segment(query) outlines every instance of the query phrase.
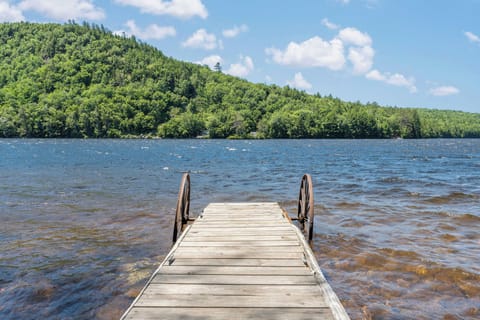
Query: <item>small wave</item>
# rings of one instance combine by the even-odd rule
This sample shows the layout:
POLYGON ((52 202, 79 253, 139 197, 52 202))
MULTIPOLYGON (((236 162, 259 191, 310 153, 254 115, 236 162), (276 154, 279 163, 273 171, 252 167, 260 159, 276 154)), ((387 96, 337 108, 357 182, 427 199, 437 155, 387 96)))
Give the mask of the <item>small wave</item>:
POLYGON ((380 179, 379 182, 384 183, 400 183, 405 182, 405 180, 399 177, 384 177, 380 179))
POLYGON ((438 228, 446 231, 453 231, 457 230, 457 227, 451 224, 441 223, 439 225, 438 223, 438 228))
POLYGON ((388 189, 386 188, 378 192, 379 195, 388 196, 392 196, 390 195, 397 196, 401 195, 408 196, 411 194, 408 191, 400 187, 395 187, 388 189))
MULTIPOLYGON (((480 216, 470 213, 461 213, 463 214, 454 213, 446 211, 440 211, 436 212, 425 212, 425 214, 429 214, 454 219, 452 220, 458 223, 479 223, 480 221, 480 216)), ((443 228, 446 229, 448 228, 443 228)))
POLYGON ((458 222, 475 223, 480 223, 480 216, 478 216, 468 213, 464 214, 455 216, 455 220, 460 221, 458 222))
POLYGON ((419 259, 419 254, 415 252, 411 251, 394 249, 390 248, 383 248, 378 250, 380 251, 379 252, 385 255, 392 257, 399 257, 413 259, 419 259))
POLYGON ((470 200, 474 200, 478 198, 478 196, 461 192, 453 192, 446 195, 436 196, 428 198, 422 201, 425 203, 434 204, 446 204, 459 201, 470 200))
POLYGON ((353 202, 354 203, 350 202, 342 201, 338 203, 337 202, 336 207, 344 209, 355 209, 361 206, 362 205, 361 203, 353 202))
POLYGON ((343 227, 354 228, 359 228, 364 226, 365 224, 365 223, 353 218, 345 218, 341 220, 340 220, 338 224, 343 227))
POLYGON ((444 233, 446 234, 443 234, 439 237, 442 239, 446 242, 451 242, 458 241, 458 238, 455 236, 449 233, 444 233))

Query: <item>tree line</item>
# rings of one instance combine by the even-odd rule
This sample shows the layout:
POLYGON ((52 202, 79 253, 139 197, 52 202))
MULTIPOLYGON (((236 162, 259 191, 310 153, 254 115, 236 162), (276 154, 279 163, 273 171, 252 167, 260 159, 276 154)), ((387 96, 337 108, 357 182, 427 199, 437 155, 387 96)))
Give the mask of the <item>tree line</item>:
POLYGON ((480 137, 480 114, 441 110, 383 107, 375 103, 346 102, 331 96, 313 95, 285 86, 255 84, 222 73, 220 64, 214 72, 207 67, 180 61, 167 57, 159 50, 132 37, 114 34, 100 25, 70 22, 65 24, 7 23, 0 24, 0 137, 42 137, 95 138, 142 137, 187 138, 201 136, 212 138, 398 138, 480 137))

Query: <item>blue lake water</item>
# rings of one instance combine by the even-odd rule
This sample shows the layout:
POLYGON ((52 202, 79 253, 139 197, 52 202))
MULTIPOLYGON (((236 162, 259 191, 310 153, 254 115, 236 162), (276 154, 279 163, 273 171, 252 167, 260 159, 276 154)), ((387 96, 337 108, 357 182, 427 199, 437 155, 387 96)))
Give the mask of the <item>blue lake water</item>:
POLYGON ((480 140, 454 140, 276 140, 254 141, 202 140, 0 140, 0 319, 117 319, 129 305, 170 248, 174 210, 182 172, 190 172, 192 181, 192 212, 197 215, 209 202, 234 201, 278 201, 294 216, 300 180, 305 172, 313 176, 316 206, 314 249, 320 265, 330 283, 353 319, 480 319, 480 140))

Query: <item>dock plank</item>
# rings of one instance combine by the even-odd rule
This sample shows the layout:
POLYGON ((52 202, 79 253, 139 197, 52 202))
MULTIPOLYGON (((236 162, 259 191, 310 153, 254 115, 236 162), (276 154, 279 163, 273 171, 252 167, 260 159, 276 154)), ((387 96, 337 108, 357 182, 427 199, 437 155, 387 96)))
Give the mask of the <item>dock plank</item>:
POLYGON ((211 307, 222 308, 247 308, 253 306, 260 308, 274 308, 280 305, 286 308, 310 308, 327 307, 327 305, 321 296, 313 296, 306 299, 300 296, 294 297, 286 295, 263 295, 260 300, 259 297, 252 295, 224 295, 220 296, 208 295, 203 295, 201 299, 194 295, 170 295, 154 294, 145 292, 140 301, 136 304, 140 307, 182 307, 186 306, 193 307, 203 307, 207 308, 211 307))
POLYGON ((180 246, 181 248, 186 247, 247 247, 277 247, 292 246, 296 247, 299 245, 298 241, 289 241, 285 240, 275 241, 262 241, 257 241, 184 241, 180 246))
POLYGON ((286 246, 264 247, 260 248, 252 247, 245 247, 236 245, 238 246, 225 246, 220 249, 216 247, 207 246, 203 247, 196 247, 180 246, 177 251, 177 253, 186 253, 190 252, 195 253, 203 253, 207 255, 214 253, 219 253, 225 256, 230 256, 234 257, 239 255, 243 256, 253 254, 251 255, 262 253, 278 253, 277 255, 280 259, 282 253, 304 253, 299 246, 286 246))
POLYGON ((271 275, 267 276, 263 275, 190 275, 186 276, 184 275, 174 275, 158 274, 152 279, 152 283, 165 283, 170 284, 174 283, 193 284, 225 284, 232 285, 243 284, 266 285, 273 285, 277 284, 290 285, 313 285, 317 283, 311 275, 292 275, 288 276, 282 275, 271 275))
POLYGON ((279 255, 279 252, 250 251, 247 252, 243 251, 239 251, 234 254, 227 254, 222 251, 200 252, 196 252, 195 250, 189 251, 180 250, 174 254, 174 259, 248 259, 303 259, 304 256, 302 252, 284 252, 279 255))
POLYGON ((300 309, 296 308, 190 308, 186 307, 164 308, 134 307, 124 320, 144 319, 145 320, 211 320, 223 320, 227 319, 232 320, 256 319, 265 320, 291 320, 332 319, 330 308, 304 308, 300 309))
POLYGON ((190 284, 151 284, 145 293, 153 294, 174 295, 186 294, 191 295, 211 295, 215 296, 228 295, 237 295, 260 296, 270 295, 274 296, 281 295, 287 295, 291 296, 295 295, 318 294, 321 292, 316 284, 310 285, 245 285, 247 284, 233 285, 220 284, 214 285, 190 284))
MULTIPOLYGON (((203 242, 222 242, 226 241, 231 242, 237 241, 241 242, 246 241, 252 241, 252 236, 236 235, 200 235, 197 233, 190 233, 188 239, 186 239, 181 243, 198 242, 196 241, 203 242)), ((258 235, 253 239, 256 241, 294 241, 298 242, 296 235, 258 235)))
POLYGON ((223 259, 219 258, 217 259, 213 258, 207 259, 200 259, 190 258, 192 259, 184 258, 174 258, 173 262, 178 266, 254 266, 277 267, 287 267, 304 266, 304 261, 297 259, 266 259, 242 258, 238 259, 232 258, 223 259))
POLYGON ((189 236, 238 236, 289 236, 294 235, 294 233, 290 233, 287 229, 287 233, 285 230, 259 229, 239 229, 233 230, 229 229, 228 231, 225 229, 210 230, 208 229, 201 229, 191 228, 193 229, 189 232, 189 236))
POLYGON ((180 266, 175 263, 170 266, 166 266, 160 270, 158 274, 197 275, 288 275, 292 274, 297 275, 311 275, 311 271, 307 266, 293 267, 275 267, 253 266, 180 266))

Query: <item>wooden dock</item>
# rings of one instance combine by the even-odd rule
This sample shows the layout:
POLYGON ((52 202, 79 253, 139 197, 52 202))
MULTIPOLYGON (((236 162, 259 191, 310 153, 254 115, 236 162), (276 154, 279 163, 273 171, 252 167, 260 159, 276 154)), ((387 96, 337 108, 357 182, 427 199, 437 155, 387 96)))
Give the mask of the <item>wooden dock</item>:
POLYGON ((292 224, 286 212, 276 203, 213 203, 208 205, 194 223, 187 226, 160 266, 155 272, 139 295, 121 318, 125 320, 148 319, 189 319, 193 320, 208 319, 286 319, 290 320, 309 319, 350 319, 337 297, 325 279, 307 242, 298 228, 292 224))

